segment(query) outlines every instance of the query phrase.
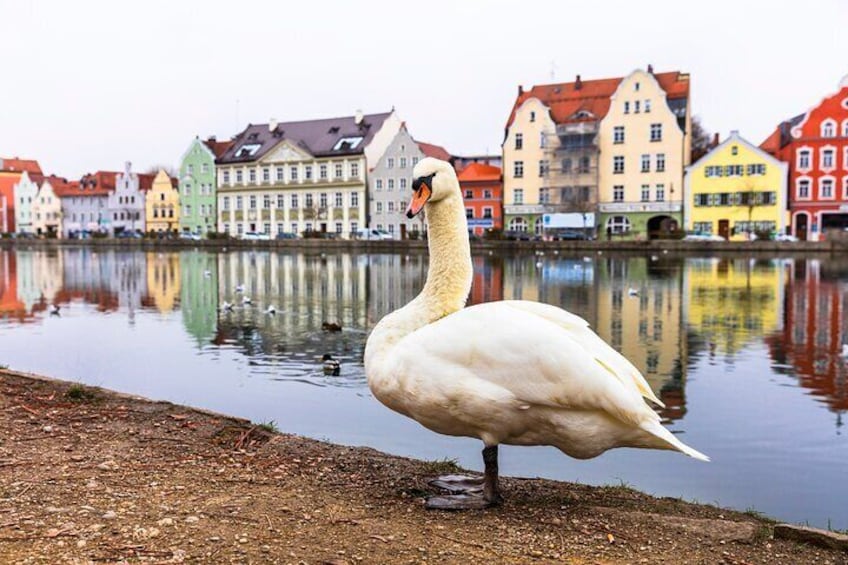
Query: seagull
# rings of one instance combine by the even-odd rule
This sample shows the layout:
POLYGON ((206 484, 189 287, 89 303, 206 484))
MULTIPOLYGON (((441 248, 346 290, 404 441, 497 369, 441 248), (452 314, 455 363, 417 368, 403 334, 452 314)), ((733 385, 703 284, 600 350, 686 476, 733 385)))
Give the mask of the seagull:
POLYGON ((243 293, 245 289, 244 284, 243 284, 239 283, 241 284, 236 285, 235 290, 236 293, 243 293))
POLYGON ((638 296, 639 294, 639 290, 635 288, 631 287, 628 290, 628 295, 631 296, 638 296))
POLYGON ((49 315, 53 315, 58 316, 60 313, 61 306, 55 304, 51 304, 48 308, 49 315))
POLYGON ((657 255, 651 255, 650 260, 653 262, 658 261, 658 259, 659 259, 657 255))
POLYGON ((203 274, 204 277, 207 278, 211 277, 211 271, 209 270, 205 270, 203 274))
POLYGON ((266 313, 270 315, 275 315, 277 311, 275 306, 273 305, 269 305, 266 310, 266 313))
POLYGON ((543 266, 543 262, 541 261, 537 261, 535 264, 536 267, 538 268, 542 268, 543 266))
POLYGON ((323 366, 323 371, 325 375, 332 376, 340 376, 340 365, 339 361, 335 359, 328 352, 322 356, 323 366))
POLYGON ((223 311, 229 312, 233 310, 233 306, 230 302, 225 301, 220 305, 220 310, 223 311))
POLYGON ((591 257, 585 256, 584 256, 582 260, 587 263, 592 262, 592 261, 591 257))
POLYGON ((243 296, 242 299, 242 304, 245 305, 249 305, 253 302, 252 301, 249 297, 245 296, 243 296))

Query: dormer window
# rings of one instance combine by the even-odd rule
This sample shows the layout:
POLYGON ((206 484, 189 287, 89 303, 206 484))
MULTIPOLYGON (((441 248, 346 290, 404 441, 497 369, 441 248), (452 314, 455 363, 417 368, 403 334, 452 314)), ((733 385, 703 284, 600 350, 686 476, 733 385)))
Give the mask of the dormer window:
POLYGON ((258 151, 262 144, 245 144, 238 148, 234 156, 236 158, 241 158, 250 157, 254 155, 258 151))
POLYGON ((361 135, 356 137, 346 137, 342 138, 337 142, 333 148, 333 150, 338 150, 347 151, 355 149, 362 141, 364 139, 361 135))
POLYGON ((825 138, 830 138, 835 136, 836 128, 836 123, 832 120, 827 120, 822 123, 821 128, 821 136, 825 138))

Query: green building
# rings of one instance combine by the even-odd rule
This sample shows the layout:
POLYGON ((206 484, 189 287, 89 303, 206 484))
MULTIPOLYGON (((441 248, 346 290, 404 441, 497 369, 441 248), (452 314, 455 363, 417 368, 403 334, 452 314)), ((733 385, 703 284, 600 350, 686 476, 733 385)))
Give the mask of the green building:
POLYGON ((202 235, 216 230, 216 197, 217 187, 215 165, 215 159, 229 147, 230 142, 218 142, 213 136, 206 140, 195 138, 181 159, 179 173, 180 211, 180 232, 202 235))
POLYGON ((180 307, 185 328, 188 334, 192 336, 198 348, 202 348, 213 340, 217 332, 218 310, 218 260, 217 255, 195 250, 181 252, 179 264, 181 271, 180 307))

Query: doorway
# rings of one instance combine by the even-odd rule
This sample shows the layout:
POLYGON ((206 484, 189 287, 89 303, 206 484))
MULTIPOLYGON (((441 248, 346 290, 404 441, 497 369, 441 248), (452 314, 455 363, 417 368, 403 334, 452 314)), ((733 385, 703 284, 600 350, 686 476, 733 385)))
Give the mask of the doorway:
POLYGON ((718 222, 718 235, 722 237, 723 239, 728 240, 730 235, 729 231, 729 220, 725 219, 720 219, 718 222))
POLYGON ((805 213, 800 213, 796 215, 795 231, 795 235, 798 239, 803 241, 807 240, 808 222, 808 215, 805 213))

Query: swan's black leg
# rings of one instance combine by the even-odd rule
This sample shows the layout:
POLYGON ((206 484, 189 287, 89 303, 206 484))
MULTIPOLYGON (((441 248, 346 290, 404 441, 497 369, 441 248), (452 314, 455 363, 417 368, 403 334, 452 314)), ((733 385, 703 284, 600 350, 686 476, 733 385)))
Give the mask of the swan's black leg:
POLYGON ((460 475, 450 475, 441 477, 429 483, 433 486, 448 491, 451 495, 437 496, 428 498, 425 507, 431 509, 454 510, 481 509, 500 504, 502 500, 498 485, 498 446, 488 446, 482 451, 485 469, 483 478, 460 475))

